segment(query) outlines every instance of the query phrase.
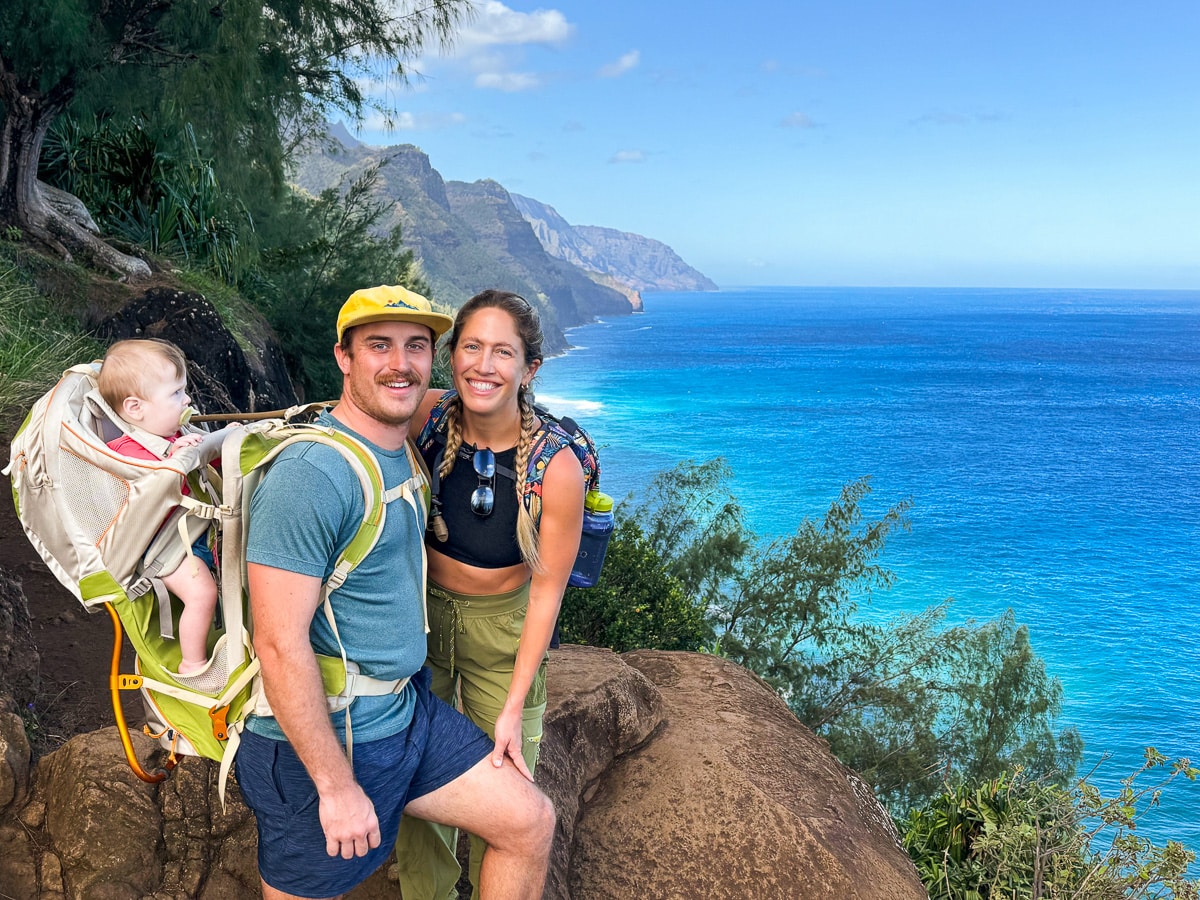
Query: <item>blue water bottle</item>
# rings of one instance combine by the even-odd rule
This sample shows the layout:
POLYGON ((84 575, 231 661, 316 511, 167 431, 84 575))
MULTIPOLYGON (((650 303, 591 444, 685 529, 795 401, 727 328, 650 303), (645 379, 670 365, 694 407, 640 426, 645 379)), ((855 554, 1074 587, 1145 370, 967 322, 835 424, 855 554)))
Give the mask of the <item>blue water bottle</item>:
POLYGON ((585 506, 582 531, 577 559, 569 579, 569 585, 576 587, 593 587, 599 579, 607 548, 614 526, 613 501, 610 496, 598 491, 588 491, 585 496, 585 506))

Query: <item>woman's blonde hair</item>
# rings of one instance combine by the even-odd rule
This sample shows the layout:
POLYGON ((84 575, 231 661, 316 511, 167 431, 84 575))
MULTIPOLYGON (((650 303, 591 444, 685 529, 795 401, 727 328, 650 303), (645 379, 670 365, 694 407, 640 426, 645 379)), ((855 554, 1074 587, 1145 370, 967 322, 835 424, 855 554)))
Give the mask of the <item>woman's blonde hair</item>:
MULTIPOLYGON (((474 296, 459 309, 447 343, 452 355, 456 348, 464 326, 474 313, 483 308, 495 308, 507 313, 513 321, 521 341, 525 365, 543 361, 542 345, 544 338, 537 312, 525 299, 514 293, 495 290, 486 290, 474 296)), ((538 423, 529 389, 522 384, 517 392, 521 427, 514 467, 516 476, 515 488, 518 505, 517 540, 523 561, 535 572, 541 570, 537 527, 524 502, 524 496, 528 464, 538 423)), ((444 478, 450 473, 462 443, 462 400, 456 396, 448 406, 445 414, 447 425, 447 440, 439 477, 444 478)))
POLYGON ((106 352, 96 383, 101 396, 114 412, 121 414, 125 399, 132 397, 145 399, 155 385, 159 371, 148 364, 156 358, 172 366, 175 377, 186 377, 186 360, 182 351, 174 344, 161 339, 126 339, 113 343, 106 352))

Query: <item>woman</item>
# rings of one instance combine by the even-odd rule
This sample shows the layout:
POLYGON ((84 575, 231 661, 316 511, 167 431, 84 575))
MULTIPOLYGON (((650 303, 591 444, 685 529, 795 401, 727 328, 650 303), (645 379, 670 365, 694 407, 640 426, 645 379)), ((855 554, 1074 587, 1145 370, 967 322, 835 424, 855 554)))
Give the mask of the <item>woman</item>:
MULTIPOLYGON (((583 516, 585 481, 580 461, 569 448, 570 438, 553 423, 540 421, 533 407, 530 386, 542 360, 542 331, 535 310, 519 295, 489 289, 475 296, 460 309, 448 341, 454 392, 429 391, 412 423, 421 451, 431 471, 434 497, 428 548, 428 659, 436 694, 457 705, 495 740, 491 763, 499 767, 507 757, 532 781, 545 707, 545 663, 565 587, 577 555, 583 516), (535 445, 551 447, 538 498, 526 490, 526 477, 535 445)), ((441 900, 453 896, 460 871, 454 854, 458 836, 450 829, 405 816, 397 843, 398 872, 404 900, 441 900)), ((472 837, 470 873, 476 899, 483 843, 472 837)))

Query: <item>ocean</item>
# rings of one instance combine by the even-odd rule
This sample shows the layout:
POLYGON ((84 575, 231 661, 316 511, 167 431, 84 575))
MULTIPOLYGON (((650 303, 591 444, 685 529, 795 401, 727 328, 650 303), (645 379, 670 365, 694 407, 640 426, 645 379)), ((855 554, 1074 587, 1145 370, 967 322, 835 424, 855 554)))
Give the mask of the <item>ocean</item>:
MULTIPOLYGON (((734 471, 733 491, 746 509, 750 528, 763 539, 792 533, 805 517, 820 519, 845 483, 870 475, 873 491, 862 507, 869 518, 910 497, 912 532, 892 535, 880 561, 897 575, 897 584, 872 600, 871 615, 918 611, 952 596, 951 621, 992 618, 1010 607, 1065 692, 1061 725, 1077 726, 1087 745, 1081 773, 1099 763, 1095 781, 1108 792, 1142 763, 1144 747, 1200 762, 1200 456, 1200 291, 771 288, 646 295, 644 314, 609 319, 570 331, 572 350, 543 364, 536 387, 540 402, 581 419, 601 447, 604 489, 620 501, 681 460, 725 457, 734 471)), ((1178 839, 1200 853, 1200 784, 1176 782, 1138 830, 1155 840, 1178 839)))

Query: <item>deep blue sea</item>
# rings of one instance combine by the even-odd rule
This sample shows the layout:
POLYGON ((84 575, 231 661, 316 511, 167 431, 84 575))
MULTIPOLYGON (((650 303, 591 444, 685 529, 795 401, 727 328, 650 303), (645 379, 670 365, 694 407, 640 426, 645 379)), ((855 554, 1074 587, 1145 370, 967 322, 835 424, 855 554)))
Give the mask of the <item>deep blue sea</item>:
MULTIPOLYGON (((756 534, 767 538, 791 533, 804 517, 820 518, 846 482, 869 474, 874 491, 863 507, 870 517, 910 497, 912 531, 892 536, 881 561, 899 576, 894 589, 875 595, 871 614, 918 610, 953 596, 952 620, 987 619, 1011 607, 1064 690, 1063 725, 1076 725, 1087 743, 1083 771, 1109 753, 1095 779, 1108 791, 1141 763, 1145 746, 1200 762, 1200 291, 752 288, 709 293, 647 294, 644 314, 613 318, 569 332, 574 350, 545 362, 537 385, 539 400, 581 419, 601 445, 604 488, 619 500, 680 460, 725 457, 735 472, 733 487, 756 534)), ((1200 784, 1173 786, 1141 829, 1156 840, 1179 839, 1200 852, 1200 784)))

